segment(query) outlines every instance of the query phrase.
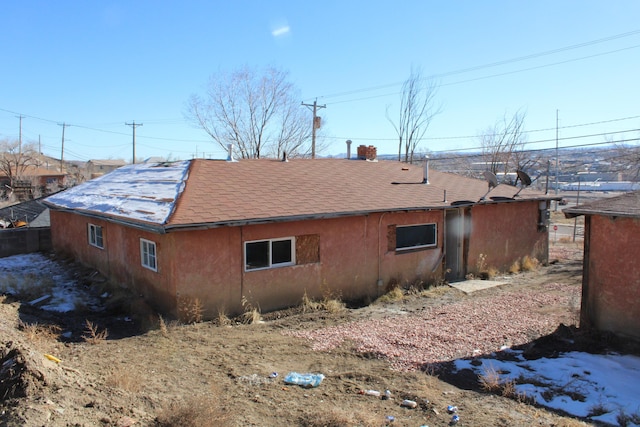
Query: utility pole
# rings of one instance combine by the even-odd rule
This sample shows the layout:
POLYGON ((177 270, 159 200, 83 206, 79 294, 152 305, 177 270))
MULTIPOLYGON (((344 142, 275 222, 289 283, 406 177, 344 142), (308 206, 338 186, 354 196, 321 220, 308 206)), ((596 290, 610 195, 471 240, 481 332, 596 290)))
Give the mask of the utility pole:
POLYGON ((311 108, 313 112, 312 133, 312 153, 311 155, 312 159, 315 159, 316 133, 316 129, 320 128, 320 117, 317 116, 317 109, 326 108, 326 105, 317 105, 317 100, 314 100, 314 104, 308 104, 302 103, 302 105, 311 108))
POLYGON ((130 126, 132 127, 133 131, 133 155, 132 164, 136 164, 136 127, 144 125, 141 123, 136 124, 134 120, 132 123, 126 123, 125 121, 125 125, 130 126))
POLYGON ((69 126, 71 126, 64 122, 61 124, 57 124, 61 126, 62 126, 62 135, 61 150, 60 169, 61 174, 63 171, 64 148, 65 134, 65 128, 69 126))
POLYGON ((19 120, 19 155, 21 158, 22 150, 22 120, 24 116, 22 115, 20 115, 18 116, 19 120))
MULTIPOLYGON (((555 194, 557 197, 559 191, 558 186, 559 162, 558 155, 559 157, 558 146, 558 112, 559 110, 557 108, 556 113, 556 163, 555 167, 556 171, 555 176, 555 194)), ((555 204, 555 211, 559 210, 558 209, 558 201, 556 201, 555 204)))

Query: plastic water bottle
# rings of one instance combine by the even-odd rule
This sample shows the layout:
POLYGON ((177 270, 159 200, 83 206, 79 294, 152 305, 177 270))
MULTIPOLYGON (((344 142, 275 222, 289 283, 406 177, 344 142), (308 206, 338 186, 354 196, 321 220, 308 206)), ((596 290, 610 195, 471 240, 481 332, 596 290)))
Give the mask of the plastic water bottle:
POLYGON ((382 394, 379 391, 375 390, 367 390, 363 392, 365 393, 363 394, 371 396, 379 397, 382 394))
POLYGON ((296 372, 291 372, 284 377, 284 382, 288 384, 298 385, 307 388, 315 387, 319 386, 324 378, 324 374, 300 374, 296 372))
POLYGON ((447 412, 451 414, 456 413, 458 409, 457 406, 454 406, 451 405, 447 406, 447 412))
POLYGON ((401 406, 407 407, 412 409, 417 407, 418 405, 416 401, 406 399, 402 401, 401 406))
POLYGON ((459 421, 459 416, 456 414, 454 414, 451 420, 451 424, 454 425, 458 423, 459 421))
POLYGON ((392 398, 392 394, 391 394, 390 390, 386 390, 385 392, 384 399, 387 400, 391 399, 392 398))

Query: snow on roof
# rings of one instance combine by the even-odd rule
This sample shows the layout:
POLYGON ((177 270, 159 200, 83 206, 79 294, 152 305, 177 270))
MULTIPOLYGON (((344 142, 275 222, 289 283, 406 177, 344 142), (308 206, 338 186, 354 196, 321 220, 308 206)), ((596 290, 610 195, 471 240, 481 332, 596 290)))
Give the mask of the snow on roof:
POLYGON ((190 161, 183 161, 171 163, 147 163, 124 166, 110 173, 49 197, 45 201, 51 206, 66 209, 73 209, 86 212, 114 216, 129 220, 141 221, 159 224, 164 224, 173 210, 175 203, 185 186, 189 168, 190 161))

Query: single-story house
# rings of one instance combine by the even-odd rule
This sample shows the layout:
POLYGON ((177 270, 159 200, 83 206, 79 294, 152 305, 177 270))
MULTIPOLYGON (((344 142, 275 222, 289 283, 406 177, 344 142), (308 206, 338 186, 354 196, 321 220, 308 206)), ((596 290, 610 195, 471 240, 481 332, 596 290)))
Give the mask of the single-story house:
POLYGON ((637 191, 569 208, 563 210, 566 217, 571 218, 581 215, 585 217, 582 297, 580 323, 581 328, 612 332, 618 335, 640 339, 640 262, 638 262, 637 244, 640 239, 640 192, 637 191))
POLYGON ((390 284, 463 280, 468 273, 476 273, 480 262, 504 270, 527 255, 545 264, 548 260, 547 218, 550 201, 558 198, 508 185, 490 186, 487 182, 442 172, 398 162, 337 159, 299 159, 288 161, 264 159, 232 161, 196 159, 188 161, 129 165, 48 198, 54 249, 93 267, 117 283, 135 288, 162 312, 175 314, 180 298, 199 300, 209 318, 221 311, 241 313, 243 300, 266 311, 298 304, 305 293, 312 298, 321 297, 328 292, 348 300, 374 298, 382 294, 390 284))
POLYGON ((109 173, 127 164, 123 159, 108 159, 104 160, 98 159, 92 159, 86 162, 86 168, 87 172, 89 175, 90 179, 109 173))

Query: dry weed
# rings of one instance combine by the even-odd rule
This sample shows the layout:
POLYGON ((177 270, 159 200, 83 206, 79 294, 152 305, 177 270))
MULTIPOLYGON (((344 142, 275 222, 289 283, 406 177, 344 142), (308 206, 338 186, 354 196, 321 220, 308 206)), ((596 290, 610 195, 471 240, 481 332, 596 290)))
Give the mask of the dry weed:
POLYGON ((404 293, 400 287, 394 287, 388 292, 376 299, 375 303, 387 303, 401 301, 404 297, 404 293))
POLYGON ((303 295, 301 304, 303 313, 309 311, 311 312, 319 310, 321 308, 321 304, 318 302, 308 297, 306 290, 305 289, 305 293, 303 295))
POLYGON ((220 326, 227 326, 231 325, 231 320, 223 307, 218 310, 217 319, 217 324, 220 326))
POLYGON ((19 321, 18 325, 18 329, 24 332, 27 338, 31 341, 56 341, 59 337, 61 329, 58 325, 44 325, 36 323, 27 323, 19 321))
POLYGON ((489 367, 485 367, 483 374, 479 376, 479 379, 481 387, 484 391, 495 393, 501 389, 500 375, 498 371, 491 365, 487 366, 489 367))
POLYGON ((325 300, 323 301, 323 305, 326 311, 333 314, 341 312, 346 309, 345 308, 345 303, 338 299, 328 299, 330 300, 325 300))
POLYGON ((106 328, 99 332, 98 326, 94 324, 88 320, 86 320, 86 326, 85 333, 82 337, 84 341, 90 344, 95 345, 103 341, 105 341, 108 336, 108 331, 106 328))
POLYGON ((562 236, 556 241, 559 243, 565 243, 563 244, 571 243, 572 241, 572 237, 566 236, 562 236))
POLYGON ((195 298, 185 297, 180 296, 178 299, 178 316, 181 321, 186 324, 193 324, 202 322, 203 318, 204 311, 204 306, 202 302, 199 298, 195 298))
POLYGON ((423 291, 419 294, 423 297, 430 298, 437 298, 441 297, 451 290, 449 289, 452 289, 448 286, 444 285, 445 286, 432 286, 427 289, 423 291))
POLYGON ((513 262, 508 271, 511 274, 516 274, 520 272, 520 265, 518 261, 514 261, 516 262, 513 262))
POLYGON ((261 322, 261 314, 259 308, 253 306, 244 295, 241 302, 244 311, 241 316, 242 323, 249 324, 253 324, 261 322))
POLYGON ((165 322, 163 317, 159 314, 158 313, 159 328, 161 333, 164 337, 168 337, 168 328, 166 322, 165 322))
POLYGON ((212 425, 229 425, 230 421, 230 414, 224 410, 217 399, 213 397, 215 393, 210 396, 204 396, 194 397, 187 401, 181 402, 172 402, 160 412, 156 418, 155 423, 155 427, 208 427, 212 425))
POLYGON ((143 377, 140 372, 132 369, 125 368, 123 369, 116 369, 110 372, 106 379, 106 384, 111 387, 118 388, 131 392, 136 393, 142 389, 143 377))
POLYGON ((305 413, 300 419, 299 425, 303 427, 332 427, 355 426, 372 426, 381 425, 384 421, 381 416, 367 411, 354 412, 336 408, 332 408, 324 412, 305 413))
POLYGON ((530 256, 526 256, 522 259, 521 266, 522 271, 531 271, 536 270, 539 266, 539 262, 536 258, 528 257, 530 256))

